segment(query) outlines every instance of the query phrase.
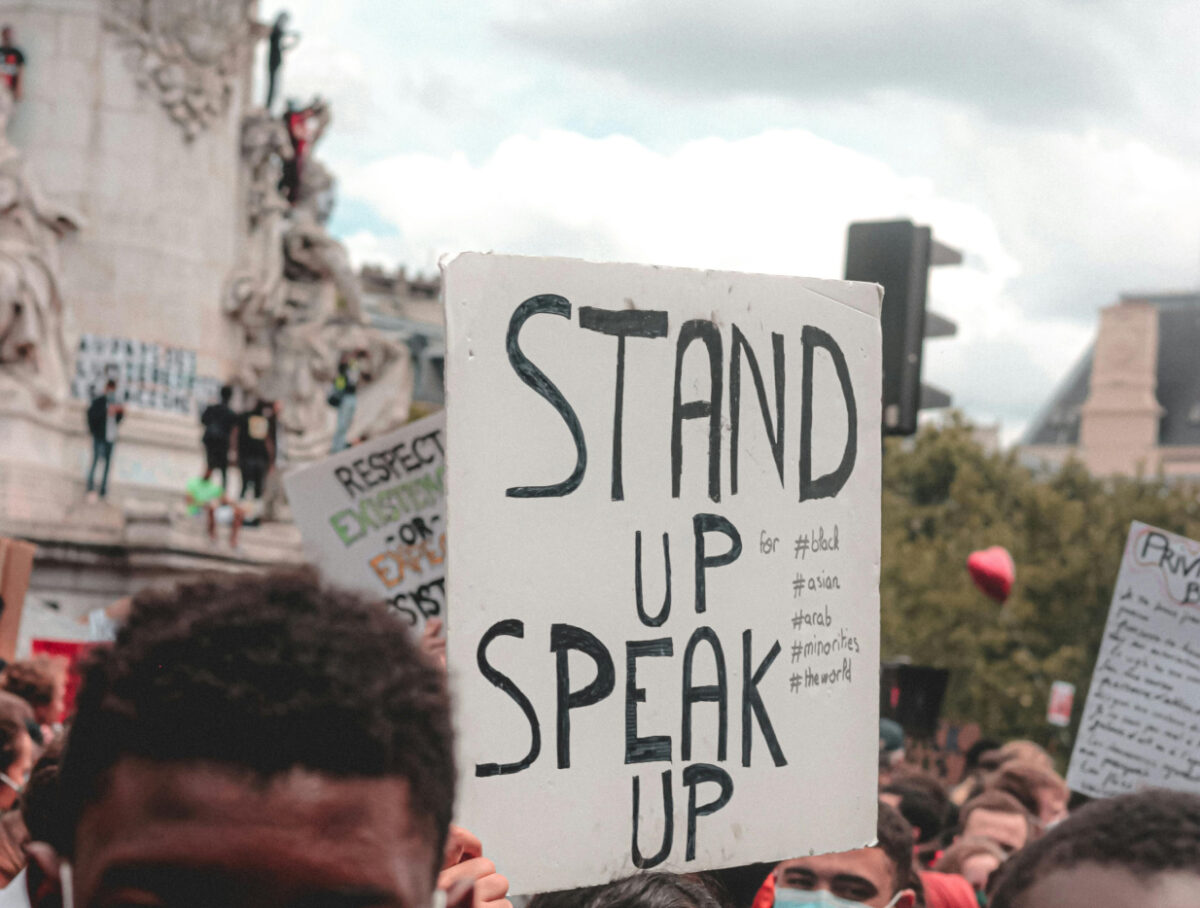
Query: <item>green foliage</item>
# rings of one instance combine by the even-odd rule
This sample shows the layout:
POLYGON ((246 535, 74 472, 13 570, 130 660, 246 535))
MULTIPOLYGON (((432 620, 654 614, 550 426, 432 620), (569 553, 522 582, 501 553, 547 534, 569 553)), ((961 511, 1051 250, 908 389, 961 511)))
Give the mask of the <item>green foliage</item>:
POLYGON ((1044 721, 1050 686, 1055 679, 1076 684, 1075 721, 1079 718, 1107 614, 1125 539, 1132 520, 1140 520, 1195 539, 1200 537, 1200 489, 1155 478, 1097 479, 1074 461, 1056 472, 1037 474, 1018 463, 1015 454, 988 454, 974 442, 970 426, 956 416, 943 426, 925 429, 909 443, 888 439, 883 460, 881 606, 883 659, 909 656, 913 663, 948 668, 952 673, 942 713, 947 719, 978 722, 986 734, 1002 738, 1026 737, 1057 748, 1068 739, 1044 721), (970 552, 997 544, 1009 550, 1016 565, 1016 582, 1008 602, 1002 607, 974 588, 965 565, 970 552))

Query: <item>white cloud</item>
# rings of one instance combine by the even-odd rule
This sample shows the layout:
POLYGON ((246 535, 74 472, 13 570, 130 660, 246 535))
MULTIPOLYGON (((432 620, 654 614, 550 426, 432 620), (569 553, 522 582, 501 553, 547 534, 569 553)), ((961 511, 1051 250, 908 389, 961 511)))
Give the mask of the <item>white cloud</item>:
POLYGON ((599 140, 560 130, 545 130, 535 137, 515 136, 504 141, 488 159, 475 166, 464 156, 399 155, 351 170, 341 176, 344 192, 369 202, 406 237, 422 237, 422 247, 398 247, 426 265, 430 248, 439 253, 475 248, 518 253, 651 261, 657 264, 840 276, 846 224, 851 220, 906 215, 945 220, 951 233, 970 241, 977 236, 988 254, 1008 263, 997 243, 995 231, 982 213, 938 197, 928 180, 901 178, 883 163, 798 130, 768 132, 743 140, 708 139, 686 143, 670 154, 658 153, 627 137, 615 136, 599 140))
POLYGON ((817 0, 793 8, 761 0, 725 6, 706 0, 483 0, 418 0, 401 7, 388 0, 288 0, 304 40, 285 66, 285 91, 320 91, 333 99, 336 124, 317 152, 334 168, 348 202, 341 225, 355 260, 382 260, 430 271, 441 253, 465 248, 839 276, 847 221, 908 215, 969 255, 967 266, 935 272, 930 305, 959 323, 959 336, 927 345, 926 376, 951 391, 974 418, 1020 422, 1035 413, 1095 330, 1096 310, 1126 290, 1194 287, 1200 266, 1200 105, 1190 36, 1200 24, 1200 5, 1172 0, 1148 8, 1116 0, 1018 0, 1005 4, 817 0))
POLYGON ((342 176, 345 192, 370 202, 384 219, 396 225, 400 235, 381 239, 362 231, 346 239, 354 258, 431 269, 440 255, 475 250, 831 277, 841 277, 846 225, 852 220, 905 216, 933 226, 936 236, 967 254, 964 266, 936 270, 931 288, 931 306, 959 322, 958 338, 929 342, 926 374, 982 419, 1019 420, 1042 401, 1052 382, 1086 341, 1087 328, 1053 317, 1032 324, 1007 291, 1021 267, 1005 247, 991 218, 978 208, 939 196, 929 180, 902 177, 880 162, 798 130, 774 131, 738 141, 710 139, 685 144, 672 154, 657 153, 624 136, 595 140, 561 130, 505 140, 491 157, 476 166, 462 156, 401 155, 360 167, 342 176))

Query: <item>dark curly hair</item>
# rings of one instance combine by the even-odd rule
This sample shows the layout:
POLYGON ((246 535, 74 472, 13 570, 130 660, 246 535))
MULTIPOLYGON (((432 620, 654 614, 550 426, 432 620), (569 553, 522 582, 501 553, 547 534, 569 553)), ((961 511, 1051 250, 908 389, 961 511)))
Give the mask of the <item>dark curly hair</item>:
POLYGON ((634 874, 603 885, 540 893, 530 900, 528 908, 728 908, 730 901, 717 883, 703 874, 680 874, 653 871, 634 874))
POLYGON ((251 576, 201 578, 166 591, 139 593, 113 647, 97 649, 86 666, 59 778, 65 824, 72 838, 82 810, 103 795, 110 770, 125 756, 164 762, 214 761, 270 777, 297 767, 338 777, 400 777, 408 781, 414 815, 429 821, 439 857, 450 819, 455 783, 448 698, 442 673, 422 656, 405 627, 383 607, 351 593, 323 585, 314 571, 303 570, 251 576))
POLYGON ((687 875, 659 872, 649 872, 630 876, 601 887, 593 892, 584 904, 585 908, 725 908, 726 904, 721 894, 709 881, 698 875, 687 875))
POLYGON ((50 705, 66 683, 66 664, 64 660, 57 660, 47 656, 36 656, 30 659, 15 661, 9 664, 4 673, 3 689, 22 698, 35 707, 50 705))
POLYGON ((1056 871, 1087 863, 1123 868, 1140 877, 1167 871, 1179 870, 1200 873, 1200 796, 1158 789, 1148 789, 1141 792, 1093 802, 1081 808, 1038 840, 1019 852, 1001 867, 989 904, 995 908, 1016 908, 1022 904, 1025 894, 1041 879, 1056 871))
POLYGON ((878 802, 877 847, 883 850, 895 868, 895 891, 906 889, 913 889, 920 899, 923 894, 923 888, 914 862, 913 851, 914 838, 911 826, 901 813, 886 803, 878 802))

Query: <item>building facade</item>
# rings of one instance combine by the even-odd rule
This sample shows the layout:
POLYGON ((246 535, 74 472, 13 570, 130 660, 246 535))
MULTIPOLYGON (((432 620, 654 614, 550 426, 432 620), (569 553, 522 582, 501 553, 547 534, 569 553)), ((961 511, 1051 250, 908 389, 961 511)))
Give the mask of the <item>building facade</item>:
POLYGON ((1057 388, 1020 443, 1020 456, 1032 464, 1058 465, 1075 456, 1096 475, 1162 474, 1167 478, 1200 479, 1200 293, 1125 294, 1116 303, 1101 310, 1096 340, 1057 388))

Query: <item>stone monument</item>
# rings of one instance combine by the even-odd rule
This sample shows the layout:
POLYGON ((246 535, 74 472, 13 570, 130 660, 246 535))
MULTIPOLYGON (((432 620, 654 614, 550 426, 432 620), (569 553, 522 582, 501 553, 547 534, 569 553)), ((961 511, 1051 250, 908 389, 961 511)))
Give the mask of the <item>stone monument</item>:
POLYGON ((351 439, 390 429, 408 417, 412 369, 405 346, 368 327, 362 318, 357 282, 342 247, 325 230, 334 180, 312 155, 320 130, 307 143, 292 196, 281 191, 281 178, 298 156, 294 135, 253 98, 253 49, 272 29, 257 20, 256 0, 27 0, 0 16, 12 28, 23 53, 22 99, 0 84, 0 460, 0 535, 30 539, 39 545, 30 598, 56 604, 67 616, 79 615, 160 577, 198 569, 240 570, 300 560, 299 537, 289 524, 268 523, 244 533, 238 551, 209 543, 200 521, 185 513, 183 487, 204 468, 198 413, 227 381, 240 388, 244 404, 266 399, 282 402, 280 445, 293 463, 327 454, 335 414, 324 400, 342 352, 366 350, 374 382, 361 390, 351 439), (110 376, 127 411, 115 443, 108 500, 91 503, 84 494, 84 478, 92 451, 83 411, 110 376))

